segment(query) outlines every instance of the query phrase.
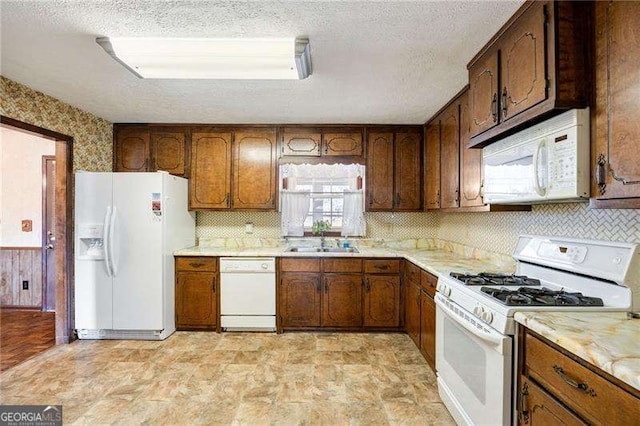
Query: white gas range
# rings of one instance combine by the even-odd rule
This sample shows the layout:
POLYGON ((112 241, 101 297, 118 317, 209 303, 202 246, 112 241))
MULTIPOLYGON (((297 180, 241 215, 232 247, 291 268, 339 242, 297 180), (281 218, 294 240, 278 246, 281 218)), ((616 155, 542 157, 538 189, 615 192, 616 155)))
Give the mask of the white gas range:
POLYGON ((489 425, 507 425, 512 423, 512 388, 514 368, 514 336, 516 325, 513 316, 515 312, 548 310, 561 311, 612 311, 635 312, 636 317, 640 311, 640 251, 637 244, 538 236, 521 236, 513 256, 517 261, 515 274, 467 274, 462 271, 439 277, 435 299, 437 307, 436 319, 436 364, 439 392, 447 407, 458 424, 489 425))

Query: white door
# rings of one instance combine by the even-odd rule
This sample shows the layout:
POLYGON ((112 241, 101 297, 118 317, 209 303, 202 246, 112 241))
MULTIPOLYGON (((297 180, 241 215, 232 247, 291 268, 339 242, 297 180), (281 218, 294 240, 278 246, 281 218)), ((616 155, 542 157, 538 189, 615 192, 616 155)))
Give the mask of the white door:
POLYGON ((113 217, 114 241, 113 264, 114 274, 113 297, 113 330, 163 330, 163 263, 162 250, 163 244, 162 201, 162 175, 158 173, 114 173, 113 177, 114 193, 114 212, 113 217))
POLYGON ((93 240, 101 239, 104 245, 104 234, 100 235, 95 234, 95 230, 99 229, 106 230, 105 223, 108 218, 107 213, 112 203, 112 173, 76 173, 75 178, 75 281, 74 285, 75 307, 75 329, 109 329, 113 328, 112 303, 112 279, 108 273, 106 261, 104 256, 87 256, 87 252, 93 240))

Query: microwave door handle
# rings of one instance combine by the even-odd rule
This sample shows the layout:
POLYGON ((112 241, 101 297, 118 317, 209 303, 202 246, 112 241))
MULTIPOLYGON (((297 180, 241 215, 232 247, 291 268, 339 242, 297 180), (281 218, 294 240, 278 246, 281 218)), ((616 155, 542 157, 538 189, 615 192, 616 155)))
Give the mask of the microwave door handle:
POLYGON ((493 344, 497 346, 502 349, 504 341, 504 336, 496 336, 480 329, 479 329, 462 319, 450 309, 440 300, 437 294, 435 298, 436 305, 442 309, 447 316, 447 318, 451 319, 473 335, 483 340, 493 344))
POLYGON ((541 187, 539 181, 539 158, 540 152, 543 147, 546 147, 546 139, 542 139, 538 144, 534 153, 533 160, 533 176, 534 188, 537 194, 543 198, 546 194, 546 188, 541 187))

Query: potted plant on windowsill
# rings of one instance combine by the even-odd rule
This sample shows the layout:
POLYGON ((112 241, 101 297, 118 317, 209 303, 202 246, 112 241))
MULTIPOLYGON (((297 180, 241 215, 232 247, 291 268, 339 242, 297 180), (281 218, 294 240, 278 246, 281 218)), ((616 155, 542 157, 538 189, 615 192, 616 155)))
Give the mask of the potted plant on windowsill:
POLYGON ((313 223, 312 228, 312 234, 317 236, 318 234, 321 238, 321 248, 325 248, 325 240, 324 233, 331 229, 331 224, 329 220, 318 220, 313 223))

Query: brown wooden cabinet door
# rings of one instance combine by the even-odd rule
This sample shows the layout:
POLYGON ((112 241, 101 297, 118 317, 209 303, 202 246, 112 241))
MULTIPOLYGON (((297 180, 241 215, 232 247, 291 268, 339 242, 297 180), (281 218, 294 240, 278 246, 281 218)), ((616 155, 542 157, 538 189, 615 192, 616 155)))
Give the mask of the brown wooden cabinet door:
POLYGON ((150 142, 149 128, 124 127, 117 129, 115 143, 115 164, 114 171, 119 172, 145 172, 149 171, 150 142))
POLYGON ((321 311, 320 280, 320 274, 298 273, 283 273, 280 281, 279 306, 281 318, 281 327, 316 327, 320 326, 321 311))
POLYGON ((478 149, 468 149, 466 147, 469 142, 470 134, 468 91, 460 97, 460 141, 459 145, 460 159, 460 207, 466 207, 481 206, 484 204, 482 194, 483 175, 482 164, 482 150, 478 149))
POLYGON ((394 136, 392 132, 374 132, 368 134, 367 147, 367 161, 366 165, 367 183, 367 202, 366 200, 367 211, 385 211, 392 210, 394 206, 393 180, 394 176, 394 151, 393 138, 394 136))
POLYGON ((329 327, 362 327, 362 275, 332 274, 325 274, 323 278, 324 293, 322 297, 322 326, 329 327))
POLYGON ((518 423, 521 425, 533 426, 560 425, 584 425, 587 424, 533 382, 528 380, 525 376, 520 376, 517 409, 518 423))
POLYGON ((595 116, 596 132, 592 154, 594 171, 594 180, 601 184, 594 183, 591 196, 601 199, 608 199, 640 197, 640 120, 640 98, 636 89, 640 86, 640 75, 637 70, 640 59, 640 38, 638 23, 640 19, 640 2, 614 1, 616 2, 596 2, 596 112, 595 116))
POLYGON ((160 131, 152 130, 151 137, 151 166, 150 171, 162 170, 178 176, 184 176, 186 171, 185 163, 186 155, 186 137, 184 131, 160 131))
POLYGON ((440 122, 437 118, 426 125, 425 132, 425 155, 424 162, 425 168, 424 177, 425 199, 425 209, 440 209, 440 203, 440 122))
POLYGON ((400 322, 399 307, 400 309, 400 277, 396 275, 365 275, 365 281, 364 304, 364 326, 369 327, 398 327, 400 322))
POLYGON ((421 135, 418 133, 396 133, 395 138, 395 193, 396 191, 395 209, 399 211, 413 211, 421 209, 421 175, 422 171, 421 164, 421 135))
POLYGON ((424 291, 422 291, 420 297, 420 348, 421 352, 431 367, 435 370, 435 364, 436 324, 436 307, 433 298, 424 291))
POLYGON ((282 156, 307 156, 316 157, 321 155, 321 141, 322 135, 321 131, 317 129, 295 128, 285 128, 283 131, 282 151, 282 156))
POLYGON ((231 133, 223 132, 197 132, 192 132, 191 145, 191 174, 189 182, 189 209, 226 209, 230 208, 231 176, 231 133))
POLYGON ((215 329, 217 322, 217 300, 216 296, 217 286, 217 273, 191 272, 176 272, 176 327, 179 329, 215 329))
POLYGON ((322 140, 323 150, 322 155, 327 156, 362 156, 363 152, 363 140, 361 130, 355 131, 325 131, 322 136, 322 140))
POLYGON ((472 137, 477 135, 497 125, 499 120, 498 111, 498 54, 496 50, 489 50, 472 65, 469 69, 469 82, 470 86, 469 90, 470 130, 472 137))
POLYGON ((232 205, 233 209, 256 209, 263 210, 276 208, 276 190, 277 186, 276 179, 277 168, 276 149, 276 129, 247 129, 235 131, 233 162, 233 190, 232 205))
POLYGON ((405 328, 407 333, 418 347, 420 347, 420 307, 421 309, 420 302, 421 290, 419 285, 411 281, 405 281, 405 328))
POLYGON ((547 7, 544 2, 533 2, 532 6, 527 9, 509 28, 501 38, 500 45, 501 62, 500 73, 501 88, 499 104, 501 120, 506 120, 533 106, 546 99, 547 95, 547 83, 545 49, 546 42, 545 35, 545 24, 546 18, 544 8, 547 7))
POLYGON ((454 208, 459 207, 459 170, 460 124, 459 117, 460 101, 455 101, 440 115, 441 135, 441 172, 440 179, 441 195, 440 208, 454 208))

